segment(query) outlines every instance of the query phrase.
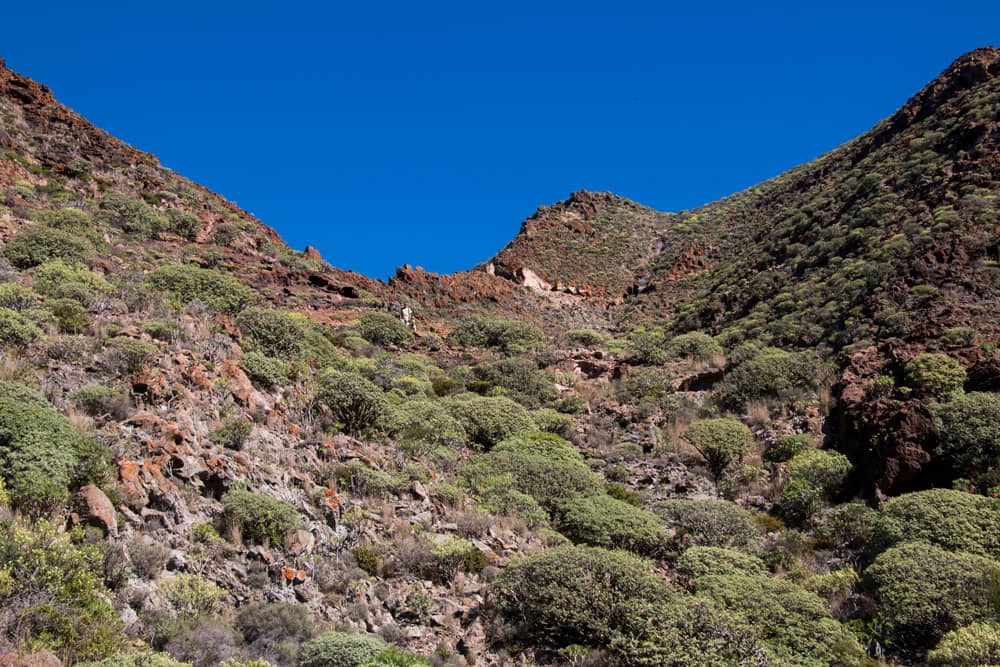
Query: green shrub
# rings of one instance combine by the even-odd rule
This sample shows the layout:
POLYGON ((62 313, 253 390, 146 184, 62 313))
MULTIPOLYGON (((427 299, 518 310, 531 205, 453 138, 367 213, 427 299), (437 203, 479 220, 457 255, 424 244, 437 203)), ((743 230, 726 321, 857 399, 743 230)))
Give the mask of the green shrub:
POLYGON ((234 314, 257 302, 261 298, 256 291, 240 282, 231 276, 209 269, 202 268, 192 265, 165 265, 148 274, 148 281, 153 288, 169 292, 181 306, 197 300, 220 312, 234 314))
POLYGON ((269 357, 273 357, 288 361, 295 361, 304 355, 306 342, 306 325, 301 318, 287 312, 266 308, 250 307, 240 312, 236 320, 242 334, 248 338, 256 349, 269 357))
POLYGON ((888 500, 880 508, 869 550, 875 553, 903 541, 925 541, 951 551, 961 551, 1000 559, 1000 500, 947 489, 935 489, 905 494, 888 500))
POLYGON ((363 338, 373 344, 383 346, 393 345, 399 347, 405 347, 413 340, 413 334, 409 327, 397 317, 389 313, 379 312, 366 312, 361 315, 356 324, 358 331, 363 338))
POLYGON ((285 361, 271 357, 256 351, 250 351, 243 356, 243 365, 246 372, 249 377, 263 387, 270 387, 287 384, 295 372, 290 364, 285 361))
POLYGON ((243 535, 258 543, 280 545, 284 534, 290 530, 297 528, 300 522, 298 512, 291 504, 265 494, 254 493, 242 488, 232 488, 221 497, 226 520, 240 529, 243 535))
POLYGON ((351 553, 354 557, 358 567, 371 576, 377 576, 380 564, 380 560, 378 554, 368 546, 359 545, 351 550, 351 553))
POLYGON ((816 595, 790 582, 768 577, 738 574, 734 575, 708 575, 696 580, 697 595, 709 598, 731 613, 741 616, 774 656, 776 664, 807 667, 813 665, 860 665, 864 656, 864 651, 853 636, 831 616, 825 602, 816 595))
POLYGON ((27 311, 37 304, 38 298, 34 291, 24 286, 17 283, 0 283, 0 308, 10 309, 19 312, 27 311))
POLYGON ((120 360, 128 372, 137 372, 157 351, 156 345, 151 342, 125 336, 119 336, 108 339, 105 343, 106 347, 120 360))
POLYGON ((40 225, 57 229, 67 232, 71 232, 77 235, 89 235, 94 234, 94 227, 92 218, 84 211, 74 208, 63 208, 47 211, 35 211, 32 216, 40 225))
POLYGON ((56 259, 37 266, 30 270, 30 274, 34 279, 33 289, 42 295, 54 298, 61 298, 68 284, 83 285, 95 295, 103 295, 110 294, 114 289, 106 280, 84 267, 71 265, 60 259, 56 259))
POLYGON ((850 461, 842 454, 828 450, 808 449, 793 457, 788 463, 789 479, 782 489, 778 504, 782 515, 788 520, 799 523, 809 520, 840 487, 846 479, 852 468, 850 461))
POLYGON ((69 298, 57 298, 46 301, 45 307, 50 311, 57 321, 60 332, 65 333, 78 333, 90 324, 90 316, 88 310, 77 300, 69 298))
POLYGON ((689 332, 670 339, 666 346, 667 351, 674 357, 685 358, 692 358, 705 361, 724 354, 722 347, 714 338, 701 332, 689 332))
POLYGON ((380 651, 377 655, 368 662, 364 663, 364 667, 432 667, 432 662, 428 659, 413 653, 402 650, 392 646, 387 646, 380 651))
POLYGON ((327 632, 303 644, 300 651, 298 663, 298 667, 362 667, 368 662, 376 657, 385 646, 384 642, 375 636, 340 632, 327 632))
POLYGON ((605 494, 579 496, 563 501, 555 512, 557 530, 574 542, 612 549, 625 549, 644 556, 657 557, 664 555, 672 535, 663 525, 662 520, 654 514, 605 494))
POLYGON ((535 425, 529 413, 520 405, 506 397, 483 397, 472 395, 457 397, 449 402, 448 409, 451 414, 462 426, 471 442, 487 449, 506 438, 533 430, 535 425))
POLYGON ((301 643, 313 637, 315 633, 315 627, 308 608, 302 604, 274 602, 260 602, 240 607, 236 616, 235 624, 253 655, 266 659, 273 664, 281 665, 294 664, 301 643))
POLYGON ((99 661, 76 663, 78 667, 191 667, 191 663, 178 661, 163 653, 139 652, 141 653, 119 653, 99 661))
POLYGON ((41 331, 35 324, 28 320, 19 312, 6 308, 0 308, 0 344, 6 345, 23 346, 31 342, 41 335, 41 331))
POLYGON ((97 216, 99 220, 119 229, 129 235, 138 239, 148 239, 160 229, 166 225, 165 221, 144 201, 119 192, 109 192, 101 202, 101 209, 97 216))
POLYGON ((466 432, 461 423, 449 414, 448 410, 439 402, 424 398, 413 398, 392 406, 390 410, 390 432, 402 442, 423 444, 429 447, 436 446, 457 446, 466 440, 466 432))
POLYGON ((123 649, 122 627, 99 575, 102 558, 99 545, 76 544, 68 534, 44 519, 31 525, 20 519, 0 524, 0 641, 7 643, 26 640, 29 645, 54 652, 70 663, 76 660, 98 660, 123 649))
POLYGON ((954 395, 962 390, 966 377, 966 371, 959 361, 947 355, 938 353, 922 353, 915 357, 904 366, 904 377, 906 385, 921 393, 930 395, 942 400, 954 395))
POLYGON ((1000 625, 993 623, 976 623, 951 631, 944 635, 937 647, 927 655, 927 667, 982 667, 1000 664, 1000 625))
POLYGON ((693 423, 682 433, 682 437, 698 450, 705 459, 712 474, 718 479, 722 473, 732 462, 740 460, 753 444, 753 434, 747 426, 734 419, 718 418, 704 420, 693 423))
POLYGON ((462 470, 463 477, 477 495, 488 496, 494 488, 512 489, 531 497, 549 512, 555 511, 564 501, 577 496, 600 495, 604 489, 601 480, 587 467, 578 451, 559 437, 548 434, 535 433, 506 440, 487 453, 474 458, 462 470))
POLYGON ((182 573, 160 580, 159 588, 175 612, 181 616, 196 616, 216 613, 225 594, 225 590, 206 579, 194 574, 182 573))
POLYGON ((795 353, 773 348, 767 348, 739 365, 728 374, 720 396, 725 407, 741 412, 747 401, 768 398, 786 398, 807 390, 815 389, 819 381, 826 373, 826 368, 813 352, 801 352, 795 353))
POLYGON ((388 425, 389 407, 383 392, 370 381, 355 373, 333 369, 326 369, 318 377, 316 398, 330 410, 334 420, 350 433, 359 433, 366 430, 383 428, 388 425))
POLYGON ((608 483, 605 487, 606 494, 611 497, 637 507, 641 505, 638 492, 630 491, 624 484, 618 483, 608 483))
POLYGON ((991 559, 971 554, 949 552, 928 543, 912 542, 896 546, 882 553, 864 573, 865 581, 875 599, 886 645, 901 651, 920 651, 934 646, 945 633, 976 622, 998 620, 996 604, 1000 563, 991 559))
POLYGON ((200 219, 195 215, 179 209, 173 208, 169 208, 164 213, 166 220, 166 229, 188 240, 194 240, 202 226, 200 219))
POLYGON ((719 547, 699 546, 692 546, 685 550, 677 560, 676 569, 683 576, 691 580, 714 575, 740 575, 767 576, 767 569, 765 563, 759 558, 731 549, 719 547))
POLYGON ((798 454, 811 446, 813 442, 812 436, 805 434, 796 434, 792 435, 783 435, 778 437, 777 441, 764 452, 763 459, 768 462, 775 463, 788 461, 798 454))
POLYGON ((111 387, 93 384, 81 387, 70 393, 69 399, 78 406, 88 415, 94 417, 109 413, 120 418, 128 406, 128 397, 123 387, 111 387))
POLYGON ((24 386, 9 382, 0 382, 0 475, 5 479, 7 488, 14 503, 30 509, 46 510, 65 501, 70 489, 84 484, 104 481, 100 478, 106 471, 106 451, 81 437, 69 421, 55 410, 42 395, 24 386))
POLYGON ((964 473, 994 469, 1000 457, 1000 394, 980 392, 972 392, 955 397, 949 402, 935 405, 931 408, 938 432, 938 444, 935 452, 946 459, 955 469, 964 473))
POLYGON ((540 370, 535 360, 525 357, 514 357, 491 362, 484 362, 473 368, 475 380, 470 387, 482 393, 494 393, 498 387, 504 394, 528 407, 535 407, 554 400, 558 395, 554 381, 540 370))
POLYGON ((814 532, 819 548, 848 549, 858 550, 865 547, 873 538, 879 518, 878 512, 861 502, 850 502, 833 508, 829 513, 825 515, 816 527, 814 532))
POLYGON ((606 649, 625 664, 671 666, 721 664, 738 664, 760 649, 755 642, 729 620, 726 614, 685 594, 652 571, 649 562, 630 554, 592 547, 562 546, 545 550, 510 564, 501 571, 494 583, 492 599, 498 614, 510 624, 516 639, 549 649, 558 649, 574 644, 606 649))
POLYGON ((650 329, 645 326, 640 326, 629 333, 626 342, 626 349, 631 360, 642 365, 661 365, 670 357, 667 348, 668 335, 660 328, 654 328, 650 329))
POLYGON ((12 265, 20 269, 27 269, 57 259, 72 263, 88 263, 94 252, 93 248, 87 240, 69 232, 41 225, 35 225, 21 230, 7 242, 3 251, 5 256, 12 265))
POLYGON ((523 321, 486 315, 474 315, 461 320, 447 338, 450 345, 496 349, 508 352, 519 352, 535 347, 544 340, 544 334, 537 328, 523 321))
POLYGON ((698 500, 676 499, 661 502, 655 508, 657 513, 664 518, 668 525, 676 529, 679 537, 685 538, 690 545, 724 547, 753 552, 760 551, 761 530, 755 521, 752 513, 739 507, 733 503, 719 500, 698 500))
POLYGON ((232 449, 240 449, 253 430, 252 424, 244 419, 236 418, 227 421, 212 431, 209 435, 210 442, 232 449))
POLYGON ((566 338, 570 343, 586 347, 595 347, 601 345, 605 342, 605 335, 595 330, 585 329, 578 329, 576 330, 571 330, 566 333, 566 338))

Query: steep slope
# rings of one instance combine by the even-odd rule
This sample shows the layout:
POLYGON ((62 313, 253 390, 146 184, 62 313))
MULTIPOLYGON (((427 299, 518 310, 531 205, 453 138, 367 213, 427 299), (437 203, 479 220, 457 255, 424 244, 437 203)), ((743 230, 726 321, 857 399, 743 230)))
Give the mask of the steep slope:
POLYGON ((996 422, 1000 417, 1000 215, 1000 50, 982 48, 959 59, 887 121, 830 154, 749 190, 691 211, 663 214, 608 193, 580 192, 536 212, 496 258, 444 277, 404 265, 388 284, 326 265, 315 250, 293 252, 270 227, 61 107, 46 87, 0 67, 0 665, 20 651, 52 651, 66 664, 146 647, 199 666, 254 658, 280 665, 358 664, 439 665, 869 665, 884 652, 896 665, 923 665, 929 649, 960 646, 967 633, 992 633, 1000 613, 991 602, 1000 561, 996 422), (415 327, 401 322, 404 304, 416 311, 415 327))

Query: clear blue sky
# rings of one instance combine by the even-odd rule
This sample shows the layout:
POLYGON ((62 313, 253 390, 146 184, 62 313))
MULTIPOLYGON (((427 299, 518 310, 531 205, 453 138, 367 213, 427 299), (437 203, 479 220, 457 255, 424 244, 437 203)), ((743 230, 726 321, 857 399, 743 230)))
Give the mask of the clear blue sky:
POLYGON ((519 2, 280 3, 226 2, 50 2, 10 2, 0 13, 4 29, 0 49, 9 66, 51 86, 60 100, 109 132, 159 157, 164 164, 235 201, 277 229, 294 248, 314 244, 331 263, 382 278, 404 262, 443 272, 471 267, 501 248, 537 206, 562 199, 576 189, 610 190, 662 210, 686 209, 737 191, 823 153, 867 129, 896 108, 960 54, 979 46, 1000 43, 1000 3, 979 1, 890 4, 735 3, 519 2))

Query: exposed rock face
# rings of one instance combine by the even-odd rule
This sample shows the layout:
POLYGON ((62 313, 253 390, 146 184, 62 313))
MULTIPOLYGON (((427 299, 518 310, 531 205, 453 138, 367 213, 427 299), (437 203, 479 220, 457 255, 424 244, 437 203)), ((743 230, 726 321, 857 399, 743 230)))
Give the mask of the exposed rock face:
POLYGON ((81 521, 88 524, 97 526, 104 529, 106 533, 112 536, 116 536, 118 532, 117 514, 114 507, 104 492, 96 486, 88 485, 81 488, 77 493, 75 500, 76 510, 81 521))

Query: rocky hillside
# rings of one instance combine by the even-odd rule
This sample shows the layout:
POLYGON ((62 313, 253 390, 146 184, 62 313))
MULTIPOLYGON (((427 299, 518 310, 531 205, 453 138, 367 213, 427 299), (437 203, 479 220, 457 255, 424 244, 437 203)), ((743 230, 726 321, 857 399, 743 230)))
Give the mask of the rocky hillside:
POLYGON ((890 118, 840 149, 749 190, 691 211, 663 214, 608 193, 579 192, 534 214, 499 255, 465 272, 441 276, 404 265, 387 284, 331 267, 311 248, 295 252, 259 220, 105 133, 57 102, 47 87, 0 67, 0 664, 401 666, 426 665, 1000 665, 1000 352, 1000 212, 1000 51, 986 47, 963 56, 890 118))

